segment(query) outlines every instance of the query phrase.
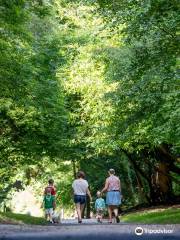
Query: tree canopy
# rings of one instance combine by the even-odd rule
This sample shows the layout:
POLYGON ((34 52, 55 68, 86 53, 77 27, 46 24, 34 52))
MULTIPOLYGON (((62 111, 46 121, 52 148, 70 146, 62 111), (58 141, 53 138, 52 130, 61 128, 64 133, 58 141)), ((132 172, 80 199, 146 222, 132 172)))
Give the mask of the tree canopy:
POLYGON ((178 175, 180 171, 179 160, 179 148, 180 144, 179 127, 179 82, 177 66, 179 62, 178 55, 178 1, 152 0, 145 1, 129 0, 116 0, 112 1, 102 0, 93 1, 47 0, 30 1, 20 0, 1 0, 1 38, 0 42, 1 54, 0 105, 0 151, 1 162, 0 175, 1 179, 0 188, 4 193, 1 200, 5 198, 17 177, 25 184, 36 184, 31 179, 39 182, 43 185, 49 176, 56 178, 61 203, 71 206, 71 182, 77 170, 81 169, 86 172, 93 194, 103 186, 109 168, 114 167, 121 180, 125 206, 130 207, 142 203, 154 204, 178 201, 180 192, 178 175))

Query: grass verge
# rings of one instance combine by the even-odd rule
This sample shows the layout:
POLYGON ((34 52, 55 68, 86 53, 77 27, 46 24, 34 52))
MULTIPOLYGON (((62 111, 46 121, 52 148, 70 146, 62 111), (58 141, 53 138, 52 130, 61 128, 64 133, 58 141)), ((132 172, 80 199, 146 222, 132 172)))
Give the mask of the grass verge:
POLYGON ((0 223, 19 224, 25 224, 42 225, 46 225, 47 223, 45 219, 40 217, 35 217, 23 214, 19 214, 8 212, 4 213, 0 212, 0 223))
POLYGON ((131 223, 135 223, 154 224, 180 224, 180 208, 169 208, 167 209, 161 209, 147 210, 134 213, 132 213, 122 216, 122 221, 124 222, 131 223))

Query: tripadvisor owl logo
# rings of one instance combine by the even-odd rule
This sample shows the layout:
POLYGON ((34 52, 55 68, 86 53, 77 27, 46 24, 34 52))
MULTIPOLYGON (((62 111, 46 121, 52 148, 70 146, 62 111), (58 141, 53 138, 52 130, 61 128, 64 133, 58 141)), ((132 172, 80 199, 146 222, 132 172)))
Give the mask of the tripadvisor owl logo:
POLYGON ((135 234, 138 235, 142 235, 143 233, 143 228, 139 227, 136 227, 135 230, 135 234))

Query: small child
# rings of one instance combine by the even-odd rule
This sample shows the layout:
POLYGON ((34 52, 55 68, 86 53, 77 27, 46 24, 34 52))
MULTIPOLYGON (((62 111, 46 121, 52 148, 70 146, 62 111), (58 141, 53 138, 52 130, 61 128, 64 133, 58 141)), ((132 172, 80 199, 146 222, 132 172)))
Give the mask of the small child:
POLYGON ((47 221, 49 220, 50 223, 53 223, 53 219, 52 218, 53 212, 55 208, 55 195, 54 197, 51 193, 51 189, 47 189, 46 193, 43 200, 43 204, 45 209, 45 216, 47 221))
POLYGON ((48 184, 49 185, 45 188, 44 192, 44 195, 46 195, 48 189, 49 190, 50 188, 51 192, 51 195, 55 196, 56 194, 56 189, 54 185, 54 180, 53 179, 49 179, 48 184))
POLYGON ((97 193, 97 198, 95 202, 95 207, 97 216, 96 214, 96 217, 98 222, 102 223, 103 213, 105 209, 105 202, 103 198, 101 197, 101 193, 99 190, 97 193))

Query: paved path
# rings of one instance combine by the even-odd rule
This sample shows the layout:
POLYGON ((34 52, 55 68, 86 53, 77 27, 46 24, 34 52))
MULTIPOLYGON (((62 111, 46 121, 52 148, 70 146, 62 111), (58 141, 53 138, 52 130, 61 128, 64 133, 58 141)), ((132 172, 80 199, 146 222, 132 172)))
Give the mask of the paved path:
MULTIPOLYGON (((77 219, 64 219, 60 222, 63 224, 73 224, 77 225, 78 224, 79 225, 77 221, 77 219)), ((97 220, 94 218, 90 218, 92 219, 85 219, 81 220, 83 221, 83 224, 97 224, 97 220)), ((103 223, 108 223, 108 219, 103 219, 103 223)), ((115 219, 113 219, 113 223, 115 223, 115 219)))
POLYGON ((63 224, 47 226, 15 225, 0 225, 0 240, 85 240, 146 240, 180 240, 180 225, 142 225, 121 223, 119 224, 110 224, 106 223, 100 224, 96 224, 91 220, 86 221, 82 224, 77 224, 71 220, 69 221, 65 221, 63 224), (139 236, 135 234, 135 230, 137 227, 141 227, 137 233, 141 233, 143 230, 143 234, 139 236))

